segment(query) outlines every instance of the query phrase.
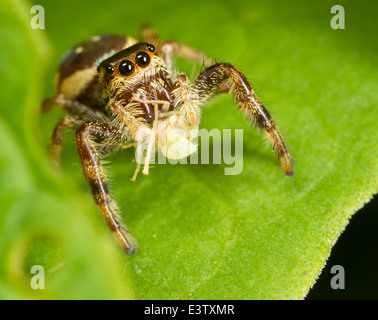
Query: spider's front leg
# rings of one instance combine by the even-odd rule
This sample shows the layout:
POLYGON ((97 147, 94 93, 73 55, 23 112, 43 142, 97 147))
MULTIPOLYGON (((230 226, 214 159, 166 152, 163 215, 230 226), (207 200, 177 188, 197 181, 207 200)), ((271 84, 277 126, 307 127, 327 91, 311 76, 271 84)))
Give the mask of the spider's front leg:
POLYGON ((265 134, 275 150, 276 150, 280 158, 281 165, 286 175, 293 176, 293 170, 292 161, 279 130, 269 113, 257 96, 249 83, 243 74, 235 67, 228 63, 220 63, 212 66, 204 70, 195 80, 190 88, 186 87, 185 79, 183 74, 179 74, 177 81, 182 94, 181 104, 185 110, 185 115, 188 122, 199 120, 200 112, 198 107, 210 99, 213 95, 224 92, 232 92, 237 103, 240 108, 253 124, 265 134))
POLYGON ((111 195, 107 180, 101 164, 100 159, 112 151, 126 140, 126 127, 120 130, 110 124, 98 122, 86 122, 76 132, 76 144, 81 160, 83 172, 90 186, 92 194, 99 209, 105 220, 119 244, 125 249, 127 253, 134 253, 137 249, 137 245, 132 237, 122 222, 117 212, 117 207, 115 202, 111 195))

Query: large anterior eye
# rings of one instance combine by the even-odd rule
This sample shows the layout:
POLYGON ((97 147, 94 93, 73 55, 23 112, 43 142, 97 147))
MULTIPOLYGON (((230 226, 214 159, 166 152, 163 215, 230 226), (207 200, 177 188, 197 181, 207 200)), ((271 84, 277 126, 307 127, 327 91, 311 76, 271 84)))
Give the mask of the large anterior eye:
POLYGON ((138 53, 137 54, 135 60, 138 66, 144 68, 148 66, 150 62, 150 57, 148 53, 142 51, 138 53))
POLYGON ((133 74, 135 67, 133 63, 129 60, 125 60, 120 63, 119 68, 118 68, 120 73, 125 76, 129 76, 133 74))

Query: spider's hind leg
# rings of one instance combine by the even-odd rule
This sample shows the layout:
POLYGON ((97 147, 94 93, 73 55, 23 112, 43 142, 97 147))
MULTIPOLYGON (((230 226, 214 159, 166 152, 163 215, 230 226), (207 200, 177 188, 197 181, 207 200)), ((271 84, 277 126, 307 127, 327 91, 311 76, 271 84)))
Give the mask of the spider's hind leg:
POLYGON ((80 116, 84 120, 89 121, 98 120, 102 120, 106 118, 106 116, 104 112, 90 107, 84 104, 66 97, 64 94, 59 94, 46 98, 42 104, 41 109, 42 112, 48 112, 52 106, 56 106, 61 109, 67 111, 72 114, 80 116))
POLYGON ((64 129, 77 129, 83 124, 83 120, 79 116, 73 115, 65 115, 59 120, 54 129, 51 142, 49 154, 50 158, 50 161, 55 168, 59 168, 60 166, 61 153, 64 137, 64 129))
POLYGON ((101 111, 93 109, 79 102, 69 99, 62 94, 57 94, 46 99, 41 106, 41 112, 47 112, 54 105, 63 110, 70 112, 70 114, 63 116, 57 123, 54 129, 50 149, 50 161, 55 168, 60 167, 60 161, 62 146, 64 138, 64 129, 77 129, 85 122, 96 120, 101 121, 106 120, 106 115, 101 111))

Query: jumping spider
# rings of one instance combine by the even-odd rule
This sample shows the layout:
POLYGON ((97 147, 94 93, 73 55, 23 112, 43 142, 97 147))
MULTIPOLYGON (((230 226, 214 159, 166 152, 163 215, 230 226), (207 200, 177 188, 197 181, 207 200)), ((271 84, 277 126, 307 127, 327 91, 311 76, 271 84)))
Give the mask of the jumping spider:
MULTIPOLYGON (((183 139, 189 142, 189 131, 198 127, 202 106, 215 95, 221 93, 232 93, 238 106, 253 124, 265 134, 279 156, 285 174, 292 175, 292 162, 281 135, 271 116, 256 95, 246 78, 236 67, 229 63, 215 63, 204 55, 196 50, 173 41, 159 42, 152 28, 142 28, 140 43, 135 38, 116 35, 95 36, 65 54, 55 77, 56 94, 43 102, 42 110, 46 111, 53 105, 70 112, 59 120, 54 129, 50 151, 50 159, 55 166, 59 167, 63 138, 63 131, 67 128, 76 130, 75 141, 82 165, 83 172, 88 182, 96 204, 119 244, 129 253, 137 252, 137 245, 118 215, 116 204, 110 193, 108 183, 100 161, 117 148, 137 147, 136 157, 137 167, 133 179, 134 181, 140 165, 144 162, 143 174, 148 174, 148 167, 150 156, 155 153, 154 147, 156 142, 161 151, 169 144, 176 140, 168 132, 170 128, 181 129, 183 139), (190 84, 184 73, 179 73, 174 77, 172 58, 173 54, 204 63, 206 68, 190 84), (137 141, 136 137, 141 134, 142 138, 137 141)), ((179 157, 185 157, 194 151, 185 148, 179 157)), ((166 152, 165 157, 175 157, 166 152)))

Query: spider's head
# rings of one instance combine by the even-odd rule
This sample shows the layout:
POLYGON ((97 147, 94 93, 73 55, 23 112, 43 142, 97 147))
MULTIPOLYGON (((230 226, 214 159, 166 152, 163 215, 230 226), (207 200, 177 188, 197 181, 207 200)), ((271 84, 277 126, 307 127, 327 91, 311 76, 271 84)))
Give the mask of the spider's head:
POLYGON ((143 85, 147 80, 157 76, 159 72, 164 75, 166 71, 164 62, 157 53, 154 45, 146 43, 138 43, 117 53, 116 54, 105 60, 98 66, 97 70, 99 74, 99 83, 105 95, 109 97, 120 91, 131 90, 136 86, 143 85))

